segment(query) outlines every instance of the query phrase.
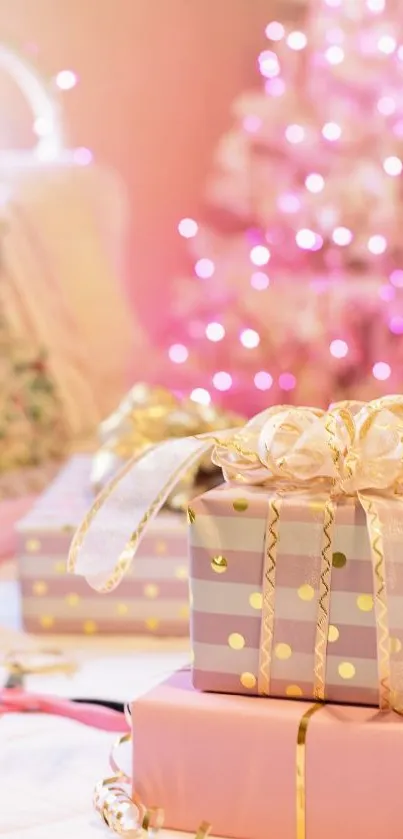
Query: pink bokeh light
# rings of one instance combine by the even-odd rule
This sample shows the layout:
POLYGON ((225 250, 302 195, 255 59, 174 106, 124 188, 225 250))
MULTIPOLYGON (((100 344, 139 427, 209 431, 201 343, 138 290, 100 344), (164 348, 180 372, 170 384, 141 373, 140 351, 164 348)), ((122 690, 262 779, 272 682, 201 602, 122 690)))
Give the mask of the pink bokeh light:
POLYGON ((257 347, 260 342, 260 337, 257 331, 247 328, 241 332, 240 337, 240 341, 243 346, 248 349, 252 349, 257 347))
POLYGON ((280 375, 278 381, 280 388, 285 391, 290 391, 294 389, 296 385, 296 378, 293 374, 289 372, 285 372, 280 375))
POLYGON ((336 339, 331 342, 329 349, 332 356, 338 359, 344 358, 348 353, 349 350, 348 345, 344 340, 340 339, 336 339))
POLYGON ((184 238, 188 239, 192 238, 197 235, 198 229, 198 224, 194 219, 190 218, 184 218, 179 221, 178 227, 178 231, 180 235, 184 238))
POLYGON ((198 277, 202 279, 207 279, 212 277, 214 273, 215 269, 214 263, 211 259, 205 258, 201 258, 196 262, 195 267, 195 272, 198 277))
POLYGON ((261 291, 266 289, 269 287, 270 281, 268 275, 263 272, 254 272, 250 279, 250 283, 252 287, 256 290, 261 291))
POLYGON ((375 363, 372 369, 373 375, 377 380, 382 381, 386 381, 390 377, 391 373, 391 368, 389 364, 380 360, 379 362, 375 363))
POLYGON ((270 258, 270 253, 269 249, 265 246, 261 245, 256 245, 251 249, 250 254, 250 259, 253 264, 257 266, 261 266, 265 265, 269 262, 270 258))
POLYGON ((209 405, 211 401, 211 397, 209 391, 200 387, 196 387, 198 388, 193 389, 190 395, 190 399, 196 403, 203 405, 209 405))
POLYGON ((258 371, 254 377, 254 383, 256 388, 263 391, 268 390, 272 387, 273 383, 273 378, 268 372, 264 371, 258 371))
POLYGON ((225 330, 224 326, 220 323, 216 322, 212 322, 207 325, 205 332, 206 336, 210 341, 214 342, 218 342, 222 340, 225 336, 225 330))
POLYGON ((220 391, 228 391, 232 386, 232 376, 228 372, 224 371, 217 371, 213 376, 212 382, 215 388, 220 391))
POLYGON ((170 360, 175 363, 178 364, 184 363, 188 358, 189 352, 185 345, 181 344, 174 344, 169 348, 168 353, 170 360))

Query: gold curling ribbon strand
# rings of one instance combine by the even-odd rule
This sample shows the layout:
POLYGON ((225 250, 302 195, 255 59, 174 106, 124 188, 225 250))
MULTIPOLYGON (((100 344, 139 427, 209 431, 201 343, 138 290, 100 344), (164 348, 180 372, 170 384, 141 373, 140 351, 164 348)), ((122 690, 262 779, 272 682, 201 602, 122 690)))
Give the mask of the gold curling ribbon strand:
MULTIPOLYGON (((105 592, 113 590, 118 584, 128 569, 131 563, 142 535, 149 523, 160 510, 171 491, 191 466, 200 461, 202 457, 211 447, 211 442, 202 435, 195 440, 200 440, 200 446, 180 462, 179 466, 170 474, 169 478, 161 488, 142 517, 136 529, 132 534, 119 556, 112 571, 103 585, 99 587, 98 591, 105 592)), ((140 461, 162 444, 157 444, 134 458, 125 465, 100 494, 87 514, 75 535, 70 549, 68 561, 68 571, 74 573, 76 568, 78 555, 81 548, 94 519, 117 486, 126 475, 140 461)))
POLYGON ((316 700, 324 701, 325 697, 326 673, 326 657, 328 638, 329 617, 331 589, 332 559, 332 535, 335 519, 333 502, 329 498, 324 505, 323 544, 321 554, 321 564, 318 607, 315 647, 313 695, 316 700))
POLYGON ((379 706, 381 710, 389 710, 392 706, 390 650, 390 642, 388 622, 388 613, 386 583, 386 570, 381 525, 374 501, 359 492, 359 498, 366 514, 371 551, 375 600, 375 612, 377 643, 377 655, 379 690, 379 706))
POLYGON ((296 756, 296 839, 306 839, 306 742, 309 724, 311 719, 314 714, 325 706, 315 702, 303 715, 299 724, 297 737, 296 756))
POLYGON ((262 613, 259 654, 258 691, 259 695, 268 696, 270 689, 270 674, 271 668, 275 610, 274 609, 276 562, 277 548, 279 540, 278 529, 280 514, 280 499, 274 497, 269 499, 269 504, 266 531, 263 579, 262 613))

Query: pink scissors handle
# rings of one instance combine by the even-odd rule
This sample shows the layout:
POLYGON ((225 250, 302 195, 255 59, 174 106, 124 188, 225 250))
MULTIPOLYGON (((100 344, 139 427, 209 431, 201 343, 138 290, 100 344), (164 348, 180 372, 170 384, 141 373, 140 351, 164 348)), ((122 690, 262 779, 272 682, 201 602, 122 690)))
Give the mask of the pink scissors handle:
POLYGON ((120 732, 127 732, 129 727, 124 715, 118 711, 99 705, 87 703, 75 703, 71 701, 51 696, 32 694, 16 688, 5 688, 0 691, 0 712, 20 712, 45 713, 70 718, 89 726, 107 731, 120 732))

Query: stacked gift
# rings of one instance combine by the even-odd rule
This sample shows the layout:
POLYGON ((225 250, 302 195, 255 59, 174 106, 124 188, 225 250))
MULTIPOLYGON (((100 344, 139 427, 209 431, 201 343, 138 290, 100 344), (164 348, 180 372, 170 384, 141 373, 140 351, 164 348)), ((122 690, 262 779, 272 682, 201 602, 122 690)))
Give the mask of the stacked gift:
POLYGON ((120 480, 118 493, 112 491, 94 514, 91 529, 77 534, 71 555, 71 567, 84 574, 96 588, 113 588, 131 562, 146 525, 163 502, 179 472, 200 461, 213 443, 213 462, 221 466, 226 483, 194 500, 190 505, 193 672, 193 685, 185 670, 132 705, 135 798, 162 805, 167 826, 190 831, 202 818, 212 822, 215 834, 240 839, 320 839, 355 839, 360 830, 370 839, 402 837, 398 765, 403 739, 403 520, 403 397, 389 397, 367 404, 341 404, 327 411, 278 407, 262 413, 239 431, 217 432, 214 437, 172 441, 154 449, 120 480), (102 561, 96 561, 100 540, 112 521, 121 522, 104 544, 102 561), (136 498, 129 524, 122 515, 122 498, 136 498))
POLYGON ((66 572, 66 561, 73 534, 94 501, 96 491, 134 454, 139 456, 152 444, 170 436, 208 431, 227 421, 224 415, 191 403, 181 402, 167 391, 137 385, 114 414, 100 427, 102 446, 94 456, 81 454, 72 458, 18 526, 18 561, 22 600, 22 609, 25 628, 32 632, 111 633, 134 633, 162 635, 187 635, 189 626, 189 604, 186 518, 181 508, 197 486, 204 486, 217 480, 218 468, 209 466, 208 473, 197 466, 187 470, 173 488, 164 509, 148 529, 134 566, 129 572, 119 592, 100 600, 82 578, 70 578, 66 572))

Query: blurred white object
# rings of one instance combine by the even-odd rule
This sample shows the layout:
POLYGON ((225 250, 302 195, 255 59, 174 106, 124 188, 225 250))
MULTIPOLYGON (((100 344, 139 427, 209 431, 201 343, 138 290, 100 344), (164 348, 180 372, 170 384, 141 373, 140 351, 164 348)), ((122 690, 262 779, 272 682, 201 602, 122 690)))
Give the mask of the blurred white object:
POLYGON ((66 421, 73 436, 86 435, 113 409, 127 388, 127 368, 132 351, 134 329, 121 284, 125 232, 128 210, 125 192, 116 175, 98 166, 82 165, 83 157, 66 148, 57 97, 31 66, 14 51, 0 43, 0 67, 12 76, 31 105, 38 141, 33 150, 0 152, 0 223, 2 227, 0 246, 0 278, 4 285, 5 315, 13 326, 16 336, 48 351, 51 370, 63 402, 66 421))

